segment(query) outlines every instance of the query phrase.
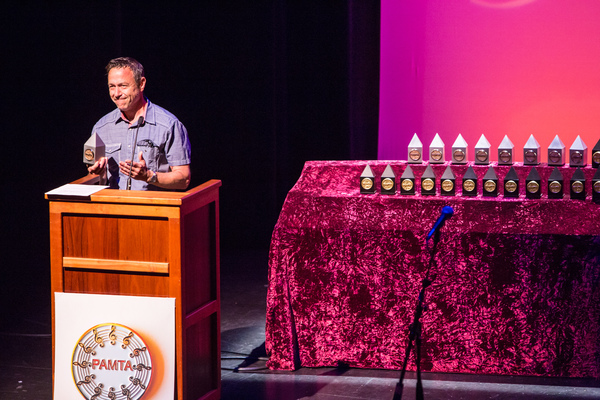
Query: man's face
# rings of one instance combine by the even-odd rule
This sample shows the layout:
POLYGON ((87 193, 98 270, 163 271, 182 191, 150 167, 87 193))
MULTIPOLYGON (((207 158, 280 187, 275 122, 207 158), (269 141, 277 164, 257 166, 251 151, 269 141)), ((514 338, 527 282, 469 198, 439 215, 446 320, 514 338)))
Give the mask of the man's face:
POLYGON ((122 113, 129 118, 133 118, 136 112, 143 104, 143 92, 146 80, 142 76, 139 87, 135 81, 133 72, 129 67, 123 68, 114 68, 109 71, 108 76, 108 84, 110 97, 122 113))

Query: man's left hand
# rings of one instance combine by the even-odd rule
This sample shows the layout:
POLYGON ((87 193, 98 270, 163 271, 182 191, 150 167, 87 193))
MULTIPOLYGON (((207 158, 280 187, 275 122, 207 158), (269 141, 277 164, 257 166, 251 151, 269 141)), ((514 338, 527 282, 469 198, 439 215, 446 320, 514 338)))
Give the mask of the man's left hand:
POLYGON ((132 167, 131 164, 131 160, 126 160, 119 163, 120 172, 128 177, 131 169, 131 177, 136 180, 148 181, 147 180, 149 177, 148 171, 145 160, 144 160, 142 151, 140 151, 138 155, 138 162, 134 162, 132 167))

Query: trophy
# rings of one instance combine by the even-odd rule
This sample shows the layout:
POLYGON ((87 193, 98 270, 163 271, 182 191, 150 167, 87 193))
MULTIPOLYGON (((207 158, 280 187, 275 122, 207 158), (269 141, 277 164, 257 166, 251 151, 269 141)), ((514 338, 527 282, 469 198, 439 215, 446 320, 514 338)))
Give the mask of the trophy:
POLYGON ((561 173, 557 167, 555 167, 548 180, 548 199, 563 199, 563 177, 561 173))
POLYGON ((592 180, 592 199, 594 203, 599 204, 600 204, 600 168, 598 168, 592 180))
POLYGON ((467 170, 462 179, 462 192, 463 196, 477 196, 477 186, 478 178, 475 172, 470 165, 467 170))
POLYGON ((396 178, 394 173, 390 165, 388 164, 383 173, 381 177, 381 194, 396 194, 396 178))
POLYGON ((105 156, 105 145, 95 131, 88 140, 84 143, 83 160, 84 164, 89 165, 93 165, 101 158, 105 156))
POLYGON ((407 159, 408 163, 422 163, 423 159, 422 155, 423 153, 423 146, 416 133, 415 133, 408 146, 408 155, 407 159))
POLYGON ((565 146, 557 134, 551 143, 548 148, 548 166, 563 166, 565 163, 565 146))
POLYGON ((585 176, 581 168, 577 167, 576 171, 573 174, 570 181, 570 199, 584 200, 586 199, 585 182, 585 176))
POLYGON ((498 148, 498 165, 513 165, 513 155, 514 145, 510 140, 506 134, 498 148))
POLYGON ((452 164, 466 164, 468 160, 467 154, 467 150, 468 146, 461 134, 459 134, 452 147, 452 164))
POLYGON ((415 177, 411 167, 407 165, 405 170, 402 175, 400 180, 401 194, 404 195, 415 195, 415 177))
POLYGON ((536 139, 531 135, 526 143, 524 147, 524 165, 540 165, 540 146, 536 139))
POLYGON ((572 167, 585 167, 587 164, 587 147, 578 134, 569 151, 569 165, 572 167))
POLYGON ((483 178, 483 196, 488 197, 496 197, 498 193, 498 178, 492 166, 490 166, 487 171, 483 178))
POLYGON ((592 167, 597 169, 600 165, 600 139, 596 144, 592 150, 592 167))
POLYGON ((534 166, 528 175, 526 179, 526 197, 529 199, 541 199, 541 179, 537 170, 534 166))
POLYGON ((504 197, 519 197, 519 179, 518 175, 512 166, 504 179, 504 197))
POLYGON ((440 137, 437 132, 430 145, 429 150, 429 163, 436 163, 440 164, 445 162, 444 144, 440 137))
POLYGON ((446 196, 455 196, 455 182, 456 178, 450 166, 447 166, 441 178, 441 195, 446 196))
POLYGON ((480 165, 488 165, 490 161, 490 145, 489 141, 485 137, 483 133, 475 146, 475 164, 480 165))
POLYGON ((376 189, 375 184, 375 177, 369 165, 367 165, 363 171, 360 177, 360 194, 371 194, 375 193, 376 189))
POLYGON ((436 195, 436 177, 431 165, 428 165, 426 169, 421 177, 421 195, 436 195))

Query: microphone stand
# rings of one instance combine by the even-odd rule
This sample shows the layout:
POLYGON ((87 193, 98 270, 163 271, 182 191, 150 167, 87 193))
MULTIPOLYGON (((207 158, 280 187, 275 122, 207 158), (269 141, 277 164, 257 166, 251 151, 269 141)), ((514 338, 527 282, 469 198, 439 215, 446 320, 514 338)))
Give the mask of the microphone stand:
POLYGON ((412 324, 409 327, 409 336, 399 382, 396 385, 393 400, 402 400, 403 382, 409 358, 414 342, 416 346, 415 357, 417 379, 416 388, 416 400, 423 400, 424 396, 421 375, 421 360, 422 324, 420 320, 423 312, 426 308, 424 304, 427 286, 428 287, 435 281, 436 274, 430 280, 429 275, 432 268, 440 237, 440 229, 435 231, 433 245, 430 255, 426 276, 422 281, 422 287, 419 294, 412 324))
POLYGON ((137 124, 134 141, 133 142, 133 146, 131 158, 130 168, 128 176, 127 185, 126 190, 131 190, 132 174, 132 168, 134 160, 135 153, 137 142, 138 132, 140 127, 143 123, 144 121, 144 117, 140 116, 137 124))

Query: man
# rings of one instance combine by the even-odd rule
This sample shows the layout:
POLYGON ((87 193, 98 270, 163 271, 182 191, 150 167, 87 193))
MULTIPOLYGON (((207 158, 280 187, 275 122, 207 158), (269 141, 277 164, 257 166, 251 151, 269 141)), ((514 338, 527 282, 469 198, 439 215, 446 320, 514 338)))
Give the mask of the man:
POLYGON ((149 101, 144 95, 146 82, 143 66, 133 58, 124 57, 111 60, 106 67, 110 97, 118 108, 101 118, 95 125, 92 132, 96 132, 104 143, 106 156, 88 168, 89 173, 100 175, 107 179, 110 188, 126 189, 129 176, 131 174, 131 190, 167 190, 186 189, 190 183, 191 173, 190 168, 191 150, 186 128, 173 114, 149 101), (137 156, 130 160, 134 148, 137 156), (134 145, 137 132, 137 141, 134 145))

